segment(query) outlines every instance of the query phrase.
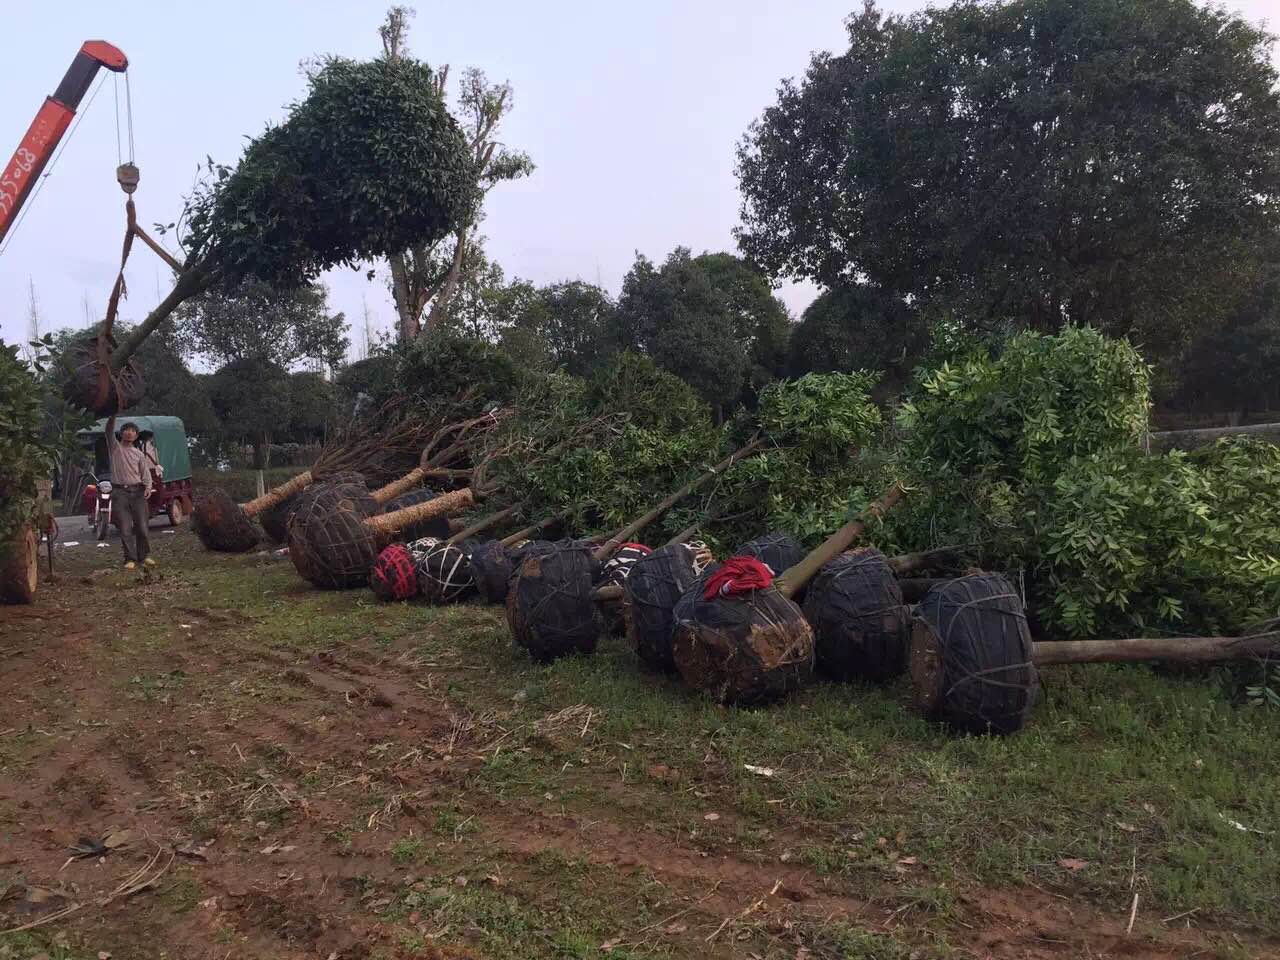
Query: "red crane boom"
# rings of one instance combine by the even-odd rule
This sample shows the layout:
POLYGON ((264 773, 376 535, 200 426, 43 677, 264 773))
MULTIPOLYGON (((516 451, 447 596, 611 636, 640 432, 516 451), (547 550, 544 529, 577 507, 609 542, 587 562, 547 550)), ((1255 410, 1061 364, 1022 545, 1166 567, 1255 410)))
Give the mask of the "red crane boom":
POLYGON ((104 67, 114 72, 124 72, 129 64, 124 53, 110 43, 93 40, 83 44, 54 94, 46 99, 0 177, 0 242, 5 238, 23 204, 68 127, 99 68, 104 67))

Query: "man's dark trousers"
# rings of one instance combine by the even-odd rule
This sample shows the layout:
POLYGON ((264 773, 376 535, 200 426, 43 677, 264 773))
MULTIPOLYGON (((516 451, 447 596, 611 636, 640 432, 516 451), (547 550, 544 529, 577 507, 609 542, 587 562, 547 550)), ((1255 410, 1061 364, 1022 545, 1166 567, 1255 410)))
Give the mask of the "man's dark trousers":
POLYGON ((139 484, 127 487, 114 487, 112 491, 113 512, 120 531, 123 549, 126 561, 141 562, 147 558, 150 551, 148 534, 149 512, 145 486, 139 484))

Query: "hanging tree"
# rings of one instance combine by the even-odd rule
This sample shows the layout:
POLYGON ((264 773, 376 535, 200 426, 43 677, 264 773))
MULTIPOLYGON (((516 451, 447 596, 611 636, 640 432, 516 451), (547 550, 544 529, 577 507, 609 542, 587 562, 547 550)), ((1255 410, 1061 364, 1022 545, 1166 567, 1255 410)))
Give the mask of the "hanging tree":
MULTIPOLYGON (((104 415, 127 407, 140 393, 130 361, 143 341, 185 301, 216 285, 254 278, 280 288, 298 287, 331 268, 371 260, 444 237, 472 219, 479 198, 473 160, 463 133, 445 106, 430 66, 399 56, 363 62, 331 57, 308 77, 308 96, 290 106, 287 118, 251 141, 235 168, 210 164, 210 180, 197 189, 184 210, 186 260, 180 263, 165 254, 176 273, 174 288, 121 344, 113 340, 114 309, 63 391, 70 402, 104 415)), ((151 240, 139 229, 130 203, 125 256, 135 235, 151 240)), ((111 298, 115 306, 125 289, 120 278, 111 298)))

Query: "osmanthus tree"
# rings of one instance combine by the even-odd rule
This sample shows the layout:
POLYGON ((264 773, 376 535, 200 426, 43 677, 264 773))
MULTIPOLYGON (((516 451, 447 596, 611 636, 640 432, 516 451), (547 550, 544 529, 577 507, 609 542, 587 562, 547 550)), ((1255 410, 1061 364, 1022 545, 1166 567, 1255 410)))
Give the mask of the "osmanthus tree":
POLYGON ((472 220, 480 196, 472 149, 437 89, 435 72, 419 60, 386 57, 367 62, 330 57, 308 75, 308 96, 290 106, 286 119, 251 140, 235 167, 210 162, 210 175, 185 205, 180 241, 187 257, 171 293, 112 351, 112 367, 119 370, 151 331, 167 319, 181 303, 217 285, 231 292, 244 280, 258 281, 282 290, 305 286, 326 269, 378 259, 416 244, 433 242, 472 220))
POLYGON ((739 241, 745 256, 774 274, 810 279, 827 286, 864 281, 923 305, 938 304, 980 325, 1007 319, 1042 332, 1087 323, 1161 352, 1176 350, 1195 331, 1218 322, 1232 307, 1232 291, 1248 291, 1267 237, 1280 223, 1280 90, 1271 57, 1272 37, 1223 8, 1180 0, 963 0, 906 17, 883 16, 870 1, 848 21, 848 50, 814 57, 803 80, 786 82, 738 148, 738 174, 744 199, 739 241))

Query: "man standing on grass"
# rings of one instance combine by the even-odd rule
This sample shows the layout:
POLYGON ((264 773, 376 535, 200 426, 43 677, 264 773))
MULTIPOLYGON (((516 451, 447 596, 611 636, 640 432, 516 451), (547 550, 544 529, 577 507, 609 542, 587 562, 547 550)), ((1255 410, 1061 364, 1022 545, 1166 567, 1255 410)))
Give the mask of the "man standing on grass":
POLYGON ((148 531, 149 517, 148 503, 153 482, 146 453, 136 444, 139 430, 133 422, 126 422, 121 428, 119 440, 115 433, 115 414, 106 423, 106 439, 112 483, 112 508, 120 530, 126 569, 134 569, 139 562, 152 567, 156 562, 150 558, 148 531))

